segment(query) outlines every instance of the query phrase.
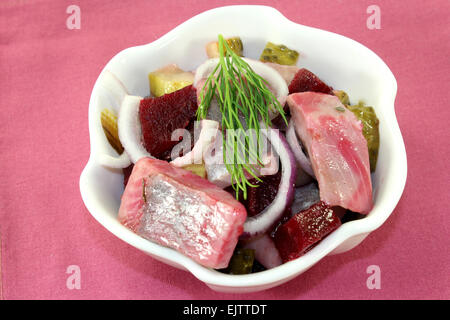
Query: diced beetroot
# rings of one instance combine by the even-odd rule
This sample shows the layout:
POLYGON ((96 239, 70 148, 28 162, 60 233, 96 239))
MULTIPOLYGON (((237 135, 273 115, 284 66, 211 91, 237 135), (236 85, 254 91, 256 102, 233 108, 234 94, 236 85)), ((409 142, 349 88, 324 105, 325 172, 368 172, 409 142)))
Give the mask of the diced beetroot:
POLYGON ((131 165, 127 167, 122 169, 123 170, 124 178, 124 186, 125 188, 127 184, 130 176, 132 172, 134 165, 135 164, 131 164, 131 165))
POLYGON ((275 244, 278 249, 283 262, 286 262, 297 258, 304 254, 308 249, 334 230, 338 228, 341 224, 340 220, 334 212, 332 208, 327 205, 323 202, 318 202, 307 209, 298 213, 288 221, 277 229, 274 235, 274 240, 275 244))
POLYGON ((339 206, 333 206, 332 208, 337 217, 341 220, 342 223, 342 218, 343 218, 347 211, 348 210, 339 206))
POLYGON ((144 146, 151 155, 158 158, 179 142, 177 141, 171 141, 171 137, 174 130, 181 128, 186 128, 195 114, 198 107, 197 102, 196 90, 192 85, 171 93, 155 98, 145 98, 140 102, 139 114, 140 122, 142 127, 143 141, 144 146))
MULTIPOLYGON (((247 199, 243 199, 243 194, 241 190, 239 197, 239 201, 245 206, 247 210, 247 214, 249 217, 254 216, 258 214, 264 210, 275 198, 278 191, 279 185, 281 178, 281 170, 279 170, 277 174, 273 175, 266 176, 262 176, 259 178, 263 181, 261 182, 255 179, 250 179, 249 182, 254 185, 256 185, 259 187, 251 187, 247 188, 247 199)), ((231 186, 224 189, 234 195, 236 194, 234 190, 231 186)))
POLYGON ((333 89, 327 85, 313 73, 306 69, 304 67, 298 71, 289 85, 289 94, 300 92, 309 92, 307 91, 329 94, 333 94, 333 89))
POLYGON ((268 176, 264 176, 260 178, 263 182, 260 182, 255 179, 250 180, 250 184, 251 183, 259 187, 248 188, 248 199, 243 201, 247 209, 248 216, 253 216, 258 214, 264 210, 268 205, 270 205, 275 198, 278 191, 281 178, 281 170, 279 170, 277 174, 268 176))
POLYGON ((244 206, 233 198, 230 194, 208 181, 186 170, 175 167, 165 161, 148 158, 142 158, 135 164, 127 185, 123 194, 118 216, 118 220, 124 225, 142 237, 174 249, 207 267, 216 268, 225 268, 228 264, 239 238, 243 231, 243 225, 247 216, 244 206))

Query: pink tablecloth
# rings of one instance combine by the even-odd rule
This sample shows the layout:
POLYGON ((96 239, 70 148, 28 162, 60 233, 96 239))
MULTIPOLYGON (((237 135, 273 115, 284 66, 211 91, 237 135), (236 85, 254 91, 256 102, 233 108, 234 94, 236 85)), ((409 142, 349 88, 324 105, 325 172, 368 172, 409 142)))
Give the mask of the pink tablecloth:
POLYGON ((190 17, 207 9, 239 2, 199 0, 177 1, 25 1, 1 0, 0 5, 0 148, 0 217, 2 298, 7 299, 94 299, 244 299, 335 299, 356 298, 369 299, 450 298, 449 211, 450 174, 449 169, 450 113, 448 87, 450 80, 450 44, 450 1, 381 1, 345 1, 331 0, 309 1, 257 1, 258 4, 272 5, 293 21, 343 34, 360 42, 372 49, 384 59, 397 77, 399 90, 396 102, 396 110, 408 153, 409 169, 405 192, 394 213, 380 229, 369 236, 360 246, 345 254, 328 257, 301 276, 282 286, 259 293, 240 295, 216 293, 188 273, 169 267, 147 256, 113 236, 91 217, 81 200, 78 184, 79 176, 89 156, 88 103, 93 84, 105 63, 117 52, 127 47, 153 41, 190 17), (67 8, 72 3, 81 8, 81 30, 69 30, 66 26, 67 8), (381 290, 368 290, 366 268, 375 264, 381 269, 381 290), (367 29, 367 6, 377 4, 381 11, 381 30, 367 29), (78 266, 81 273, 81 288, 70 290, 67 285, 71 265, 78 266))

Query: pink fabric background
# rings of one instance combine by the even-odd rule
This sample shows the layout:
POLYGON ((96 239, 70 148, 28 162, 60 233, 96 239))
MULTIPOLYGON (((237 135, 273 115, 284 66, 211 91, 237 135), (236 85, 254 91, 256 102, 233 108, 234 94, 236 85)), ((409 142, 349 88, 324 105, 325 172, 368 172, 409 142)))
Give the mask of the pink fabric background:
POLYGON ((79 176, 89 156, 88 103, 92 87, 100 71, 110 58, 124 48, 153 41, 190 17, 210 8, 240 2, 197 0, 173 1, 25 1, 1 0, 0 5, 0 148, 0 214, 2 298, 10 299, 324 299, 450 299, 449 225, 450 221, 449 131, 450 33, 450 1, 355 1, 322 0, 316 1, 249 1, 245 3, 272 5, 293 21, 339 33, 359 41, 373 50, 390 66, 398 81, 396 110, 408 153, 408 179, 403 197, 389 220, 358 247, 347 253, 327 258, 299 277, 279 287, 258 293, 242 295, 215 293, 188 273, 167 266, 154 260, 116 238, 102 227, 90 216, 81 199, 78 186, 79 176), (66 25, 66 7, 74 3, 81 7, 81 30, 67 30, 66 25), (381 9, 381 30, 369 30, 366 26, 366 7, 376 3, 381 9), (79 265, 81 270, 81 290, 69 290, 66 286, 68 265, 79 265), (366 267, 377 264, 381 269, 381 290, 368 290, 366 267))

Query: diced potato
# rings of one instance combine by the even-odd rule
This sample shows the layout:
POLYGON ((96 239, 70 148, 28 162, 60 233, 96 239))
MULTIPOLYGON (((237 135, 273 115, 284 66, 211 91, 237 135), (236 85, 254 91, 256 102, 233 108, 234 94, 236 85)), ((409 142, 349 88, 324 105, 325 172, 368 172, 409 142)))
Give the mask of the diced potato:
POLYGON ((148 74, 150 89, 151 94, 155 97, 159 97, 165 94, 171 93, 192 84, 194 80, 194 73, 184 71, 174 64, 172 64, 164 67, 148 74))
MULTIPOLYGON (((234 37, 232 38, 226 39, 227 43, 232 51, 236 53, 237 55, 242 56, 243 52, 243 45, 241 39, 238 37, 234 37)), ((218 43, 216 40, 215 42, 211 42, 207 44, 206 49, 207 56, 210 58, 217 58, 220 56, 219 52, 218 43)))
POLYGON ((191 165, 184 166, 183 169, 187 170, 203 178, 206 178, 206 170, 204 164, 189 164, 191 165))
POLYGON ((299 55, 297 51, 290 49, 284 45, 278 45, 268 42, 262 53, 260 57, 260 61, 267 62, 277 63, 283 65, 296 65, 299 55))

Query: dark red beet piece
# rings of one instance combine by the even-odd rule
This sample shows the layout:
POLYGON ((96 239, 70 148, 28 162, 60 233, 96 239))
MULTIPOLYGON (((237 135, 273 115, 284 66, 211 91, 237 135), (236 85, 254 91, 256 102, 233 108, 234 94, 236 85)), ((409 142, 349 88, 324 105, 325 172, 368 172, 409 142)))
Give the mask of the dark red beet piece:
POLYGON ((124 178, 124 186, 125 188, 128 182, 128 180, 132 172, 134 165, 135 164, 131 164, 131 165, 127 167, 122 169, 123 170, 124 178))
POLYGON ((278 227, 274 235, 274 241, 277 248, 283 261, 286 262, 297 258, 304 254, 310 248, 317 243, 323 238, 341 225, 340 220, 331 207, 322 202, 318 202, 307 209, 298 213, 290 219, 284 224, 278 227))
POLYGON ((248 196, 246 200, 243 200, 243 204, 247 209, 248 216, 253 216, 258 214, 263 211, 266 207, 272 203, 276 196, 281 178, 281 170, 276 174, 274 175, 259 177, 263 181, 261 182, 255 179, 248 181, 253 184, 259 187, 254 187, 248 188, 248 196))
POLYGON ((178 141, 171 141, 171 136, 174 130, 181 128, 186 128, 195 114, 198 107, 196 92, 192 85, 171 93, 155 98, 145 98, 140 102, 139 115, 142 128, 143 140, 144 146, 151 155, 158 158, 178 143, 178 141))
POLYGON ((293 79, 289 85, 289 94, 300 92, 309 92, 307 91, 329 94, 333 94, 333 89, 327 85, 315 75, 315 74, 304 68, 302 68, 296 73, 293 79))
MULTIPOLYGON (((247 216, 250 217, 258 214, 264 210, 274 199, 276 196, 281 178, 281 169, 277 174, 268 176, 263 176, 259 178, 263 181, 261 182, 255 179, 250 179, 249 182, 254 185, 256 185, 259 187, 247 187, 247 199, 243 199, 243 195, 240 191, 239 197, 239 201, 246 207, 247 211, 247 216)), ((234 190, 231 186, 225 189, 225 190, 234 195, 236 194, 234 190)))
MULTIPOLYGON (((196 117, 194 117, 189 123, 187 127, 185 129, 189 131, 191 139, 191 146, 190 150, 192 150, 194 146, 196 141, 193 139, 196 137, 194 133, 194 127, 196 119, 196 117)), ((162 160, 169 162, 172 160, 172 149, 169 149, 165 151, 158 157, 161 161, 162 160)), ((183 155, 182 152, 183 150, 181 148, 180 153, 178 156, 182 156, 183 155)))

